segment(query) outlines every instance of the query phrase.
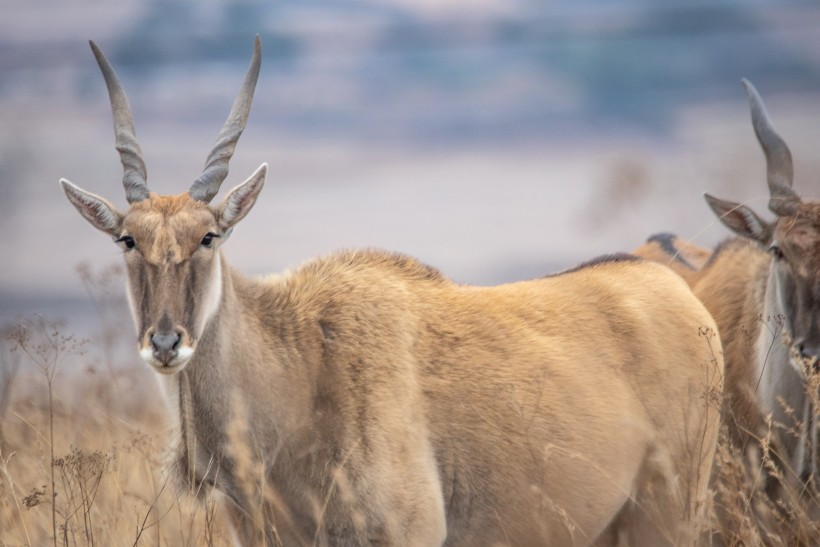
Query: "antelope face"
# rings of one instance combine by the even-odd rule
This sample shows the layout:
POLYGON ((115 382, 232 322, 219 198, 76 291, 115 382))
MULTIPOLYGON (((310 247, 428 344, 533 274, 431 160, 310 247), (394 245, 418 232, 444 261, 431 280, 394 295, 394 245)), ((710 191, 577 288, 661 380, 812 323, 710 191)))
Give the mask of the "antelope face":
POLYGON ((163 372, 172 372, 183 366, 192 355, 205 324, 218 307, 221 293, 219 260, 214 247, 219 231, 213 215, 205 204, 199 205, 186 194, 174 197, 152 195, 133 206, 123 220, 121 234, 117 241, 124 253, 127 271, 129 300, 136 325, 141 358, 163 372))
MULTIPOLYGON (((772 231, 772 239, 769 249, 773 257, 771 272, 773 286, 781 303, 786 327, 792 338, 794 353, 804 360, 813 361, 814 368, 818 369, 817 360, 820 355, 820 202, 799 203, 794 216, 781 217, 777 220, 772 231)), ((802 363, 793 363, 802 369, 802 363)))
POLYGON ((754 87, 744 80, 750 103, 754 128, 767 160, 767 177, 770 193, 769 208, 778 218, 768 223, 745 205, 718 199, 706 194, 707 202, 723 223, 738 235, 754 240, 772 255, 772 260, 767 290, 767 315, 782 316, 784 329, 792 343, 790 364, 802 374, 808 374, 807 362, 817 371, 820 354, 820 245, 820 203, 803 201, 792 189, 793 169, 791 154, 786 144, 774 130, 762 101, 754 87))
POLYGON ((162 374, 172 374, 183 369, 195 352, 197 344, 209 322, 219 311, 222 293, 222 266, 219 249, 234 227, 252 208, 264 184, 267 166, 263 164, 249 179, 235 188, 216 206, 209 205, 227 174, 229 160, 246 123, 260 63, 261 47, 257 36, 252 62, 241 91, 207 161, 205 170, 186 193, 175 196, 163 196, 150 192, 146 183, 146 170, 135 134, 129 105, 116 76, 105 58, 92 42, 92 48, 105 78, 113 110, 116 142, 124 169, 123 182, 130 207, 124 214, 104 198, 83 190, 64 179, 60 181, 68 199, 92 225, 111 236, 123 252, 126 264, 128 297, 136 328, 140 357, 162 374))

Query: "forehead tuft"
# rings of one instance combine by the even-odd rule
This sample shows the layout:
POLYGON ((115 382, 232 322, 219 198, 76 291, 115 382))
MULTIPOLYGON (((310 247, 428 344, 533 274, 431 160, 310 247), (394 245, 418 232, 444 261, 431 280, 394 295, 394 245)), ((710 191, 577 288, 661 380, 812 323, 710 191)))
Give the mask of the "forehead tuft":
POLYGON ((137 239, 138 245, 148 262, 157 262, 168 256, 174 261, 181 260, 194 251, 204 234, 215 226, 215 215, 207 204, 193 199, 186 193, 174 196, 167 196, 151 193, 147 199, 134 203, 128 211, 124 220, 124 229, 137 239))
POLYGON ((182 193, 178 195, 160 195, 152 192, 147 199, 137 202, 132 205, 132 209, 136 211, 152 211, 160 214, 164 216, 172 216, 188 210, 192 211, 201 210, 207 210, 208 206, 204 202, 193 199, 187 192, 182 193))
POLYGON ((173 196, 160 195, 151 193, 147 199, 134 203, 128 211, 128 216, 143 219, 150 219, 154 222, 162 223, 186 221, 193 222, 199 221, 206 222, 214 219, 213 214, 209 206, 203 202, 193 199, 187 192, 182 194, 173 196))

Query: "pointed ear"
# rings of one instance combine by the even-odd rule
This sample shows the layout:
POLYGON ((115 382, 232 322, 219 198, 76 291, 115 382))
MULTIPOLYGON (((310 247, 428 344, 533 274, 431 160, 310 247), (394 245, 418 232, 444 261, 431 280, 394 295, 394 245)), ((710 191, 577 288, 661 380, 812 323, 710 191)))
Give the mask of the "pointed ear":
POLYGON ((60 183, 68 199, 85 219, 98 229, 114 237, 119 237, 122 226, 123 215, 109 202, 105 199, 92 193, 83 190, 65 179, 61 179, 60 183))
POLYGON ((705 192, 704 197, 710 207, 722 223, 735 233, 743 237, 757 241, 765 245, 770 243, 772 232, 772 224, 765 221, 749 208, 744 205, 716 198, 705 192))
POLYGON ((215 209, 220 227, 225 231, 229 230, 247 215, 255 203, 258 196, 264 185, 267 168, 267 164, 263 163, 251 176, 250 178, 230 191, 215 209))

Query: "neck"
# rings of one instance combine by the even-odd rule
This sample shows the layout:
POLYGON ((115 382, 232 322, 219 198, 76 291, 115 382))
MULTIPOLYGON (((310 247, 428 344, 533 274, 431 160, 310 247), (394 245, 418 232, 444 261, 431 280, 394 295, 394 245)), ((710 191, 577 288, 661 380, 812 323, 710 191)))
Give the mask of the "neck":
POLYGON ((798 476, 805 470, 807 459, 807 451, 811 451, 810 441, 815 438, 810 431, 812 422, 808 417, 812 414, 811 401, 807 395, 805 378, 793 362, 791 356, 791 335, 782 303, 774 276, 770 273, 767 279, 762 315, 756 343, 757 365, 756 371, 759 382, 757 391, 759 400, 765 413, 771 413, 774 427, 781 430, 778 435, 785 450, 791 467, 798 476), (794 428, 799 429, 799 435, 795 435, 794 428))
POLYGON ((789 467, 798 474, 806 470, 807 451, 816 450, 816 435, 810 435, 807 420, 802 419, 810 409, 804 377, 792 366, 783 305, 778 295, 771 257, 758 244, 741 239, 731 239, 721 244, 704 267, 701 275, 694 285, 694 292, 705 304, 717 322, 727 360, 726 375, 727 411, 740 425, 732 431, 741 446, 749 442, 748 436, 766 435, 766 428, 771 427, 774 445, 789 467), (765 422, 770 414, 771 426, 765 422))
POLYGON ((159 376, 168 405, 177 442, 174 450, 178 477, 188 487, 196 489, 203 483, 220 484, 220 489, 231 495, 220 479, 230 475, 234 466, 230 462, 231 430, 237 411, 233 395, 237 386, 231 379, 243 376, 241 359, 237 358, 238 352, 236 348, 246 313, 236 292, 234 273, 222 259, 221 295, 218 304, 210 304, 214 307, 198 341, 194 355, 182 371, 172 376, 159 376))

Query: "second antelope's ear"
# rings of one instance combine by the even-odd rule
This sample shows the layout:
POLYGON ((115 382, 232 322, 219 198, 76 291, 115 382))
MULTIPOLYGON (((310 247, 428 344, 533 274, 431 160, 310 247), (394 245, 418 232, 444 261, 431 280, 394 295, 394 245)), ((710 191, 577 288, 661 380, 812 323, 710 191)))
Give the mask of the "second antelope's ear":
POLYGON ((746 238, 754 240, 766 245, 770 242, 772 235, 772 225, 759 217, 754 211, 744 205, 716 198, 705 192, 704 197, 709 205, 720 221, 736 234, 746 238))
POLYGON ((227 231, 231 229, 241 220, 246 216, 256 202, 258 196, 264 185, 267 168, 267 164, 263 163, 250 177, 250 178, 230 191, 215 209, 221 230, 227 231))
POLYGON ((116 238, 121 235, 123 216, 112 204, 105 199, 92 193, 83 190, 65 179, 61 179, 60 183, 68 199, 88 222, 98 229, 116 238))

